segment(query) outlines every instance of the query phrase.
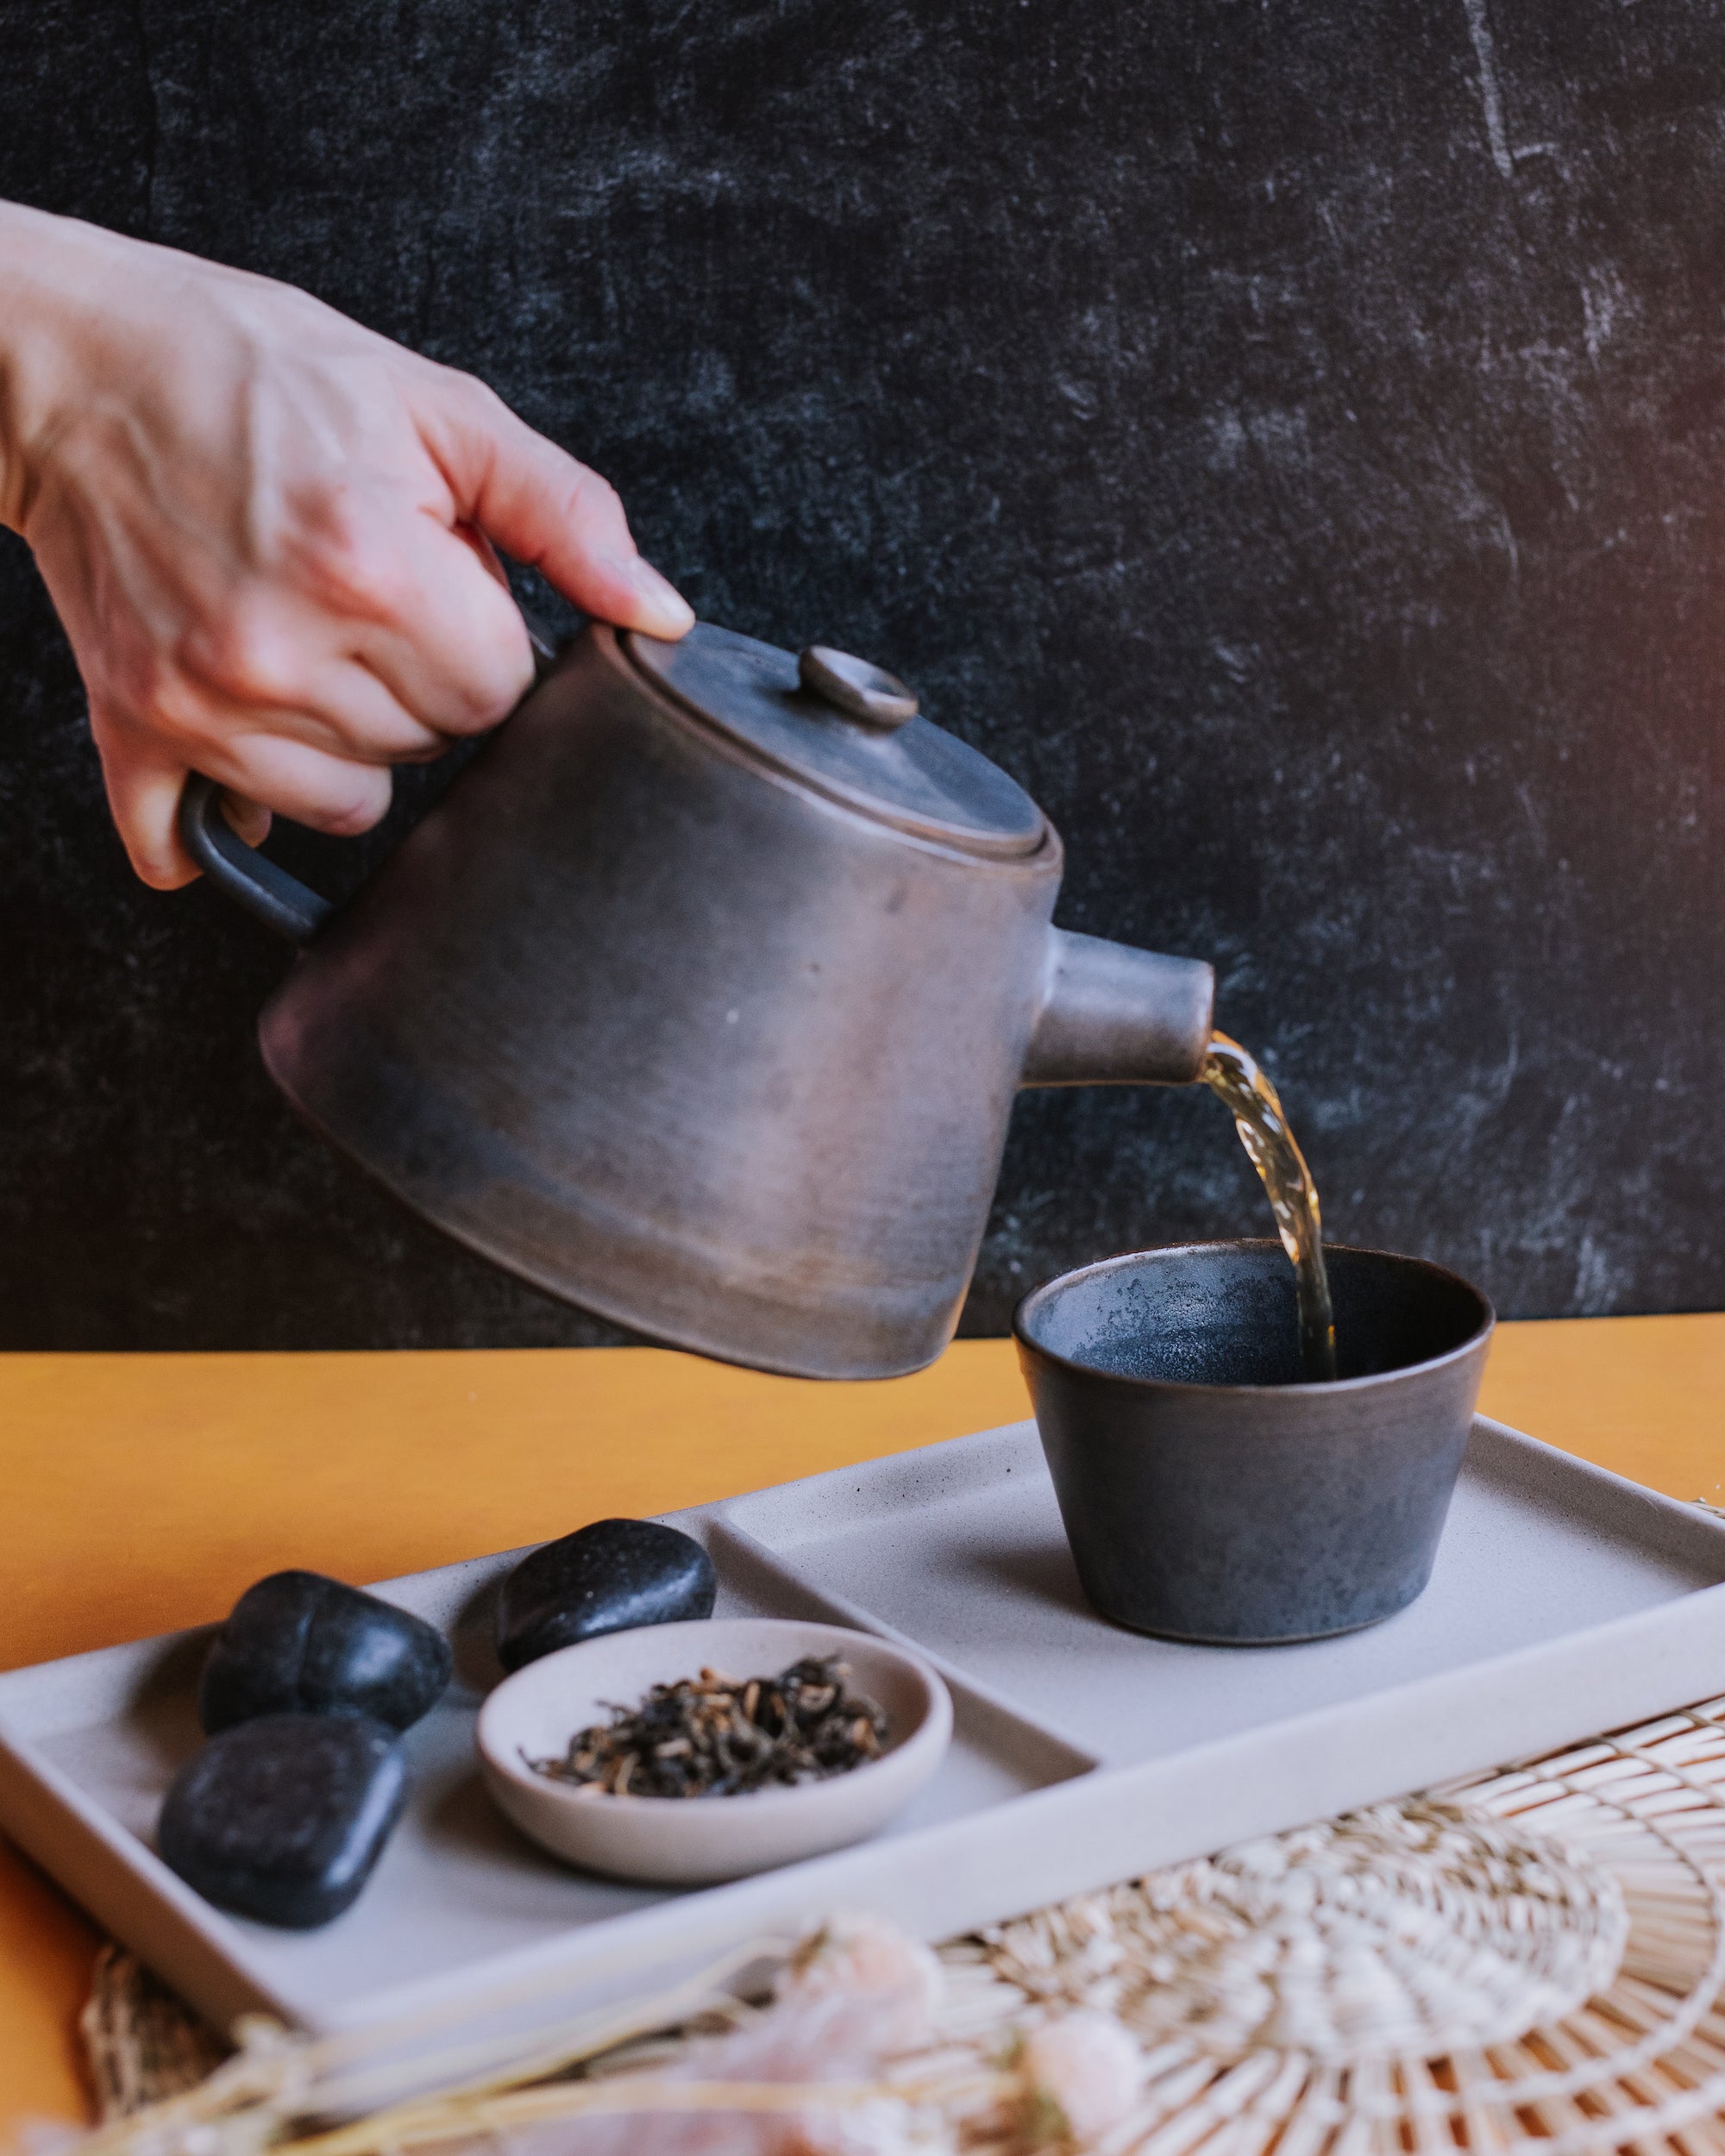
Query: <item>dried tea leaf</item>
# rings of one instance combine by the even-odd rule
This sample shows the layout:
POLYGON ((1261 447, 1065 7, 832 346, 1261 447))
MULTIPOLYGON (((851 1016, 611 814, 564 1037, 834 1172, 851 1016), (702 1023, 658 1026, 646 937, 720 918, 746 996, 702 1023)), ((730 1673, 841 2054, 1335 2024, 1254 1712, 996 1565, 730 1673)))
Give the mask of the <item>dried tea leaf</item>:
POLYGON ((535 1772, 599 1793, 673 1798, 735 1795, 824 1780, 879 1757, 888 1737, 887 1717, 875 1702, 848 1689, 849 1667, 837 1658, 806 1658, 775 1675, 738 1680, 706 1669, 697 1679, 654 1686, 636 1707, 611 1706, 612 1721, 575 1732, 562 1758, 525 1759, 535 1772))

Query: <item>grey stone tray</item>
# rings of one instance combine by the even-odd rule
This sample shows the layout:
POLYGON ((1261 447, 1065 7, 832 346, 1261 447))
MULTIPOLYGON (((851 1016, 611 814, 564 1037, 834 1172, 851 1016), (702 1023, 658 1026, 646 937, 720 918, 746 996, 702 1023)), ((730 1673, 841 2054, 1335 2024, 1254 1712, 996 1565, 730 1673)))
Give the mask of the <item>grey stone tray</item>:
POLYGON ((849 1907, 874 1907, 925 1937, 940 1937, 1170 1862, 1643 1718, 1725 1688, 1725 1524, 1484 1420, 1477 1423, 1432 1584, 1414 1608, 1375 1629, 1333 1641, 1244 1650, 1162 1643, 1115 1629, 1091 1614, 1077 1588, 1032 1424, 1014 1425, 674 1516, 714 1555, 724 1613, 827 1616, 914 1642, 944 1670, 955 1695, 957 1733, 946 1766, 908 1814, 870 1844, 727 1886, 680 1894, 609 1883, 563 1868, 516 1834, 488 1806, 470 1758, 475 1705, 499 1673, 488 1647, 491 1598, 514 1552, 387 1583, 379 1592, 449 1628, 457 1645, 457 1683, 411 1736, 415 1799, 361 1901, 326 1930, 295 1935, 225 1915, 189 1891, 154 1855, 150 1836, 162 1790, 198 1741, 191 1689, 210 1633, 204 1628, 0 1675, 0 1825, 90 1911, 219 2024, 255 2009, 313 2028, 380 2030, 401 2017, 447 2012, 522 2023, 668 1984, 716 1955, 849 1907))

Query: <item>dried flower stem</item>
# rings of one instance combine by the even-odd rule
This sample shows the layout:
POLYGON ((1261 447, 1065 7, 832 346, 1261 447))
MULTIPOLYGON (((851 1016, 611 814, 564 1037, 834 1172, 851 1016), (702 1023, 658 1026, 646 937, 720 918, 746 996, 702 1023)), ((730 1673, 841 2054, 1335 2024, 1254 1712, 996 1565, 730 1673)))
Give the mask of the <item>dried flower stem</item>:
MULTIPOLYGON (((915 2087, 882 2082, 749 2083, 738 2081, 669 2081, 643 2075, 531 2088, 477 2100, 450 2097, 401 2108, 293 2142, 293 2156, 368 2156, 444 2141, 458 2135, 486 2134, 583 2116, 712 2111, 783 2115, 850 2109, 885 2100, 907 2103, 917 2101, 915 2087)), ((982 2100, 1014 2095, 1020 2084, 1010 2075, 975 2078, 967 2091, 982 2100)))

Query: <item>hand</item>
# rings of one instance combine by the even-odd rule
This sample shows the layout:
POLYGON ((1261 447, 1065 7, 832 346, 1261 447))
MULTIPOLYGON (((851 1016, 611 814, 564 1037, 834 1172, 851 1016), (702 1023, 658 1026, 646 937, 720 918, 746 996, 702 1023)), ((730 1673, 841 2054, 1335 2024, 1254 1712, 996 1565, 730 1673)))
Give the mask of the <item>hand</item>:
POLYGON ((435 758, 455 737, 491 728, 509 711, 532 678, 528 642, 490 542, 536 568, 577 607, 602 618, 674 639, 693 621, 690 608, 637 553, 618 498, 605 481, 529 428, 475 379, 411 354, 293 288, 42 214, 0 204, 0 518, 28 540, 78 656, 113 814, 137 873, 149 884, 171 888, 197 874, 174 830, 186 773, 199 770, 228 789, 236 825, 255 842, 273 811, 337 835, 369 829, 388 807, 391 764, 435 758))

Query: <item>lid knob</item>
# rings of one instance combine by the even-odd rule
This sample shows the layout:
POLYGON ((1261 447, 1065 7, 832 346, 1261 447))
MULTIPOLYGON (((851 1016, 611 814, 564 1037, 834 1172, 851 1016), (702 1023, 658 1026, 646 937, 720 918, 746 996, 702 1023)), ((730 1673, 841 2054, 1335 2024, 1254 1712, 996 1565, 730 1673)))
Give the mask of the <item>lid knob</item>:
POLYGON ((851 718, 881 730, 895 730, 917 714, 919 699, 897 677, 871 663, 829 647, 813 644, 799 654, 798 674, 803 687, 851 718))

